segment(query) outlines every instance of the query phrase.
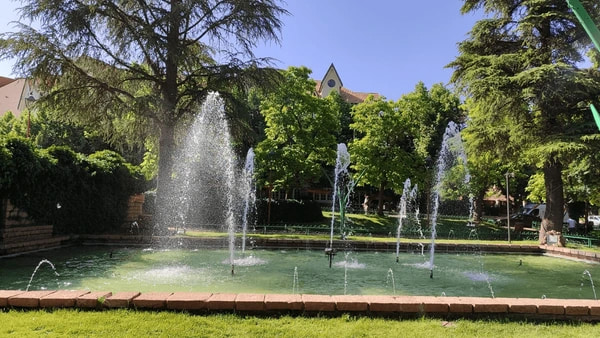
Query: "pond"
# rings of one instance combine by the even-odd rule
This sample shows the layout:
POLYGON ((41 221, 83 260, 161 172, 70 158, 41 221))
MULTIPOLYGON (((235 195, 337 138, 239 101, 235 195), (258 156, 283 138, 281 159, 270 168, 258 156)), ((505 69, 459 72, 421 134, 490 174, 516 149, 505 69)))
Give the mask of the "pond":
POLYGON ((394 252, 338 252, 330 269, 324 251, 294 250, 252 250, 236 260, 235 273, 231 274, 228 250, 193 250, 82 246, 65 248, 16 257, 0 259, 0 290, 26 290, 31 279, 29 290, 60 289, 68 290, 117 291, 188 291, 234 293, 279 293, 377 295, 407 295, 552 298, 595 299, 591 278, 600 276, 600 265, 596 264, 545 256, 510 254, 436 254, 434 275, 431 279, 428 253, 402 253, 397 264, 394 252), (56 267, 57 276, 49 264, 42 263, 32 280, 32 273, 42 259, 48 259, 56 267))

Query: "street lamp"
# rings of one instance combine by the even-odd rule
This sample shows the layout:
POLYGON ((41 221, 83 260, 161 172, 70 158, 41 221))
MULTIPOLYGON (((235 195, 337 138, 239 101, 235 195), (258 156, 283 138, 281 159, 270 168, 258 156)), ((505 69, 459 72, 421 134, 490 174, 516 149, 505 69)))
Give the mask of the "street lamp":
POLYGON ((509 184, 509 177, 514 177, 514 173, 512 173, 506 172, 505 177, 506 175, 506 193, 507 213, 507 228, 508 240, 509 244, 511 243, 510 232, 510 211, 509 184))
POLYGON ((27 138, 30 138, 31 126, 31 110, 29 106, 36 101, 35 97, 30 93, 30 95, 26 98, 25 99, 25 104, 28 111, 27 131, 27 135, 26 133, 27 138))

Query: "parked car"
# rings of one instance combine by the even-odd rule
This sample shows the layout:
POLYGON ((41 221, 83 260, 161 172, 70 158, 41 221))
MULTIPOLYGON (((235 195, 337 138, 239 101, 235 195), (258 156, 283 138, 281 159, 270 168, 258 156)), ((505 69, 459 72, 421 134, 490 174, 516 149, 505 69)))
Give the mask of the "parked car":
POLYGON ((588 217, 588 221, 590 224, 591 222, 594 229, 594 230, 598 230, 600 227, 600 215, 591 215, 589 216, 588 217))
MULTIPOLYGON (((531 214, 519 213, 511 215, 510 222, 510 227, 527 228, 532 228, 532 222, 541 222, 541 219, 537 216, 531 214)), ((500 226, 506 226, 507 222, 506 218, 499 220, 500 226)))

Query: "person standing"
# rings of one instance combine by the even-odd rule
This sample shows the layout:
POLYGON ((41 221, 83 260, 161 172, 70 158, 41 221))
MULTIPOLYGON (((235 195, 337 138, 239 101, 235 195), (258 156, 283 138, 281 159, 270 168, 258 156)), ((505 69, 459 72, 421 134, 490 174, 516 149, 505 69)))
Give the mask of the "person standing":
POLYGON ((573 219, 569 217, 567 221, 568 225, 568 233, 571 234, 575 233, 576 232, 576 228, 577 222, 573 219))
POLYGON ((369 204, 369 198, 368 194, 365 194, 364 196, 364 200, 362 206, 363 206, 364 214, 366 215, 368 214, 369 204))

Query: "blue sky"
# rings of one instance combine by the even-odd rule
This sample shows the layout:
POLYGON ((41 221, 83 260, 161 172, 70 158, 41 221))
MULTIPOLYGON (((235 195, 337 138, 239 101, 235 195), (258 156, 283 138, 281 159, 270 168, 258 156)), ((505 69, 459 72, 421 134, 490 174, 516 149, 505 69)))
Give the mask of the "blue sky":
MULTIPOLYGON (((283 18, 284 26, 281 33, 281 45, 260 43, 256 56, 276 58, 275 66, 282 68, 305 65, 313 71, 313 78, 320 80, 332 62, 335 66, 345 87, 355 91, 376 92, 394 100, 413 90, 418 81, 423 81, 428 88, 435 83, 448 83, 452 70, 443 68, 458 55, 457 43, 464 40, 474 23, 483 17, 481 13, 461 15, 460 10, 463 0, 288 0, 286 6, 291 15, 283 18)), ((0 17, 0 31, 10 31, 14 29, 8 22, 19 19, 15 9, 20 6, 17 2, 4 0, 0 17)), ((11 71, 12 62, 0 62, 0 76, 14 77, 11 71)))

